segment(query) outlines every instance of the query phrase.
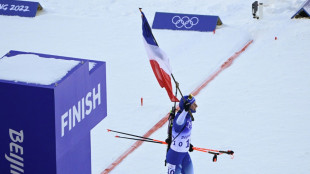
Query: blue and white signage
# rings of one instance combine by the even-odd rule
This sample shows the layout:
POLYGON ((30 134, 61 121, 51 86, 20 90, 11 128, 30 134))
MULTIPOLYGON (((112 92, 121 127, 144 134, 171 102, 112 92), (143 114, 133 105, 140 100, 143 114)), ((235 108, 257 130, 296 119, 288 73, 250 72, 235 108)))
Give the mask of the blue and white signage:
MULTIPOLYGON (((43 77, 38 81, 42 81, 49 76, 57 73, 63 69, 69 70, 68 72, 54 83, 47 85, 24 82, 17 80, 8 80, 0 76, 0 174, 91 174, 91 142, 90 131, 94 127, 107 116, 106 72, 106 63, 101 61, 97 61, 52 55, 15 51, 11 51, 2 58, 0 58, 0 65, 10 62, 9 69, 17 69, 25 70, 29 65, 20 66, 20 62, 25 62, 20 58, 24 58, 29 61, 29 57, 37 58, 32 60, 43 59, 39 66, 43 67, 51 61, 55 62, 61 62, 63 66, 70 60, 78 63, 71 68, 61 66, 55 71, 51 71, 48 76, 42 76, 47 69, 35 71, 39 73, 43 72, 38 76, 43 77)), ((34 65, 39 63, 33 61, 28 63, 34 65)))
POLYGON ((204 15, 186 14, 170 13, 156 12, 152 28, 155 29, 165 29, 180 30, 184 30, 205 31, 213 31, 215 30, 217 25, 221 25, 222 23, 219 17, 217 16, 204 15))
POLYGON ((38 10, 42 10, 42 6, 37 2, 25 1, 5 0, 1 0, 0 3, 0 15, 18 16, 25 17, 35 17, 38 10))

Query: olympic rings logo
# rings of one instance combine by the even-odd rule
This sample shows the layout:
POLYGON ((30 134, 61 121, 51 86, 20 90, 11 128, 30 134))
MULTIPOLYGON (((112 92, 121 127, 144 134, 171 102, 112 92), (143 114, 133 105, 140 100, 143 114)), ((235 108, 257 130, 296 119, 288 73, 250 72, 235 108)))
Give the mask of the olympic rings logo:
POLYGON ((189 29, 193 27, 193 26, 198 24, 199 20, 197 17, 194 17, 190 18, 187 16, 182 17, 182 18, 179 16, 174 16, 172 19, 172 23, 175 24, 176 27, 179 28, 186 27, 184 28, 189 29))

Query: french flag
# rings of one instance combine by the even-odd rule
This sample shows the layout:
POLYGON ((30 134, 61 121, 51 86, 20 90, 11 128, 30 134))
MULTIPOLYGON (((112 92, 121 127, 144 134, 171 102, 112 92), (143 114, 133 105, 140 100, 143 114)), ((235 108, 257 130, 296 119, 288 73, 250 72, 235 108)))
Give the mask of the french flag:
POLYGON ((172 89, 171 81, 171 77, 170 77, 172 73, 170 65, 169 60, 164 52, 159 47, 152 33, 151 29, 147 20, 144 14, 144 13, 140 10, 142 14, 142 25, 143 37, 144 43, 150 63, 157 80, 162 88, 165 88, 168 94, 171 101, 174 102, 179 102, 179 101, 174 95, 172 89))

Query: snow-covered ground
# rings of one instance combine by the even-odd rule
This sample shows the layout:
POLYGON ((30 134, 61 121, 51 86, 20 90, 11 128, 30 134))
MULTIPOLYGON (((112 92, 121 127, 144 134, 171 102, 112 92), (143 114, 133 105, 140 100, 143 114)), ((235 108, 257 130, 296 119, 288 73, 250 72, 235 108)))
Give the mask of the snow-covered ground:
MULTIPOLYGON (((151 69, 142 40, 141 19, 138 8, 141 7, 151 24, 156 11, 195 14, 218 15, 225 24, 214 33, 159 30, 152 30, 159 45, 168 55, 174 76, 179 83, 183 94, 188 94, 198 86, 226 60, 241 48, 250 40, 254 40, 253 44, 228 68, 212 81, 196 98, 198 106, 193 125, 192 142, 194 146, 214 149, 227 150, 231 149, 235 151, 235 157, 232 161, 228 156, 220 155, 217 162, 213 164, 211 155, 199 152, 191 152, 195 173, 231 173, 235 174, 246 173, 268 174, 281 173, 289 174, 293 173, 306 174, 310 172, 310 57, 310 19, 290 19, 305 0, 264 0, 264 16, 262 20, 252 19, 250 0, 196 0, 192 1, 162 0, 129 0, 125 1, 109 0, 38 0, 44 9, 36 18, 26 18, 7 16, 0 16, 1 27, 0 38, 0 53, 1 57, 11 50, 25 51, 97 60, 107 61, 107 82, 108 116, 92 130, 92 174, 99 174, 132 145, 134 141, 116 139, 112 133, 107 133, 107 128, 142 135, 169 112, 173 104, 169 100, 165 90, 160 88, 151 69), (141 108, 140 101, 143 96, 144 104, 141 108)), ((111 172, 117 174, 138 174, 147 173, 151 174, 166 173, 164 162, 166 147, 158 144, 144 143, 111 172)), ((160 129, 150 137, 162 140, 166 138, 166 124, 160 129)))

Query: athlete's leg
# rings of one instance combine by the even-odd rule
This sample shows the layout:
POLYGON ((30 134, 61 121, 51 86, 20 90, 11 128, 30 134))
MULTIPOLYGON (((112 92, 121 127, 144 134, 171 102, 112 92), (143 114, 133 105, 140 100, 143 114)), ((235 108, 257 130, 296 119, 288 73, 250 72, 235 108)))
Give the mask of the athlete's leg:
POLYGON ((182 167, 181 164, 176 165, 168 163, 167 162, 168 170, 168 174, 181 174, 182 169, 180 168, 182 167))
POLYGON ((166 157, 168 169, 168 174, 181 174, 183 160, 185 156, 188 153, 184 153, 176 152, 171 149, 170 148, 167 154, 167 157, 166 157))
POLYGON ((193 165, 190 157, 188 153, 187 154, 183 159, 182 164, 182 174, 194 174, 193 165))

